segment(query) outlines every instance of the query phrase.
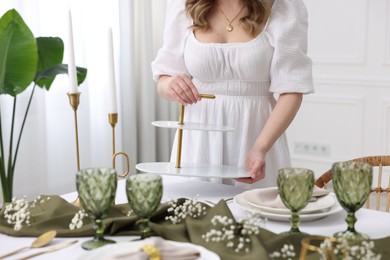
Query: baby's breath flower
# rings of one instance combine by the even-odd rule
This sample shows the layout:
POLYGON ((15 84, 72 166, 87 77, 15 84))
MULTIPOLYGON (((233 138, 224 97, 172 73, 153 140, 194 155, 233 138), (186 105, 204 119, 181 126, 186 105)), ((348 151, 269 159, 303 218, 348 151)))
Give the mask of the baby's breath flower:
POLYGON ((336 259, 351 260, 355 259, 368 260, 377 260, 381 259, 381 255, 374 252, 374 241, 368 241, 368 237, 363 237, 363 240, 359 241, 353 240, 354 234, 351 232, 345 232, 339 236, 334 244, 329 240, 331 239, 326 239, 322 242, 318 251, 320 255, 321 259, 327 259, 327 252, 332 251, 336 259))
POLYGON ((86 217, 89 215, 84 211, 86 210, 82 209, 78 211, 72 219, 70 225, 69 223, 69 228, 70 230, 79 229, 83 226, 83 221, 84 217, 86 217))
POLYGON ((280 250, 281 251, 276 251, 270 254, 269 257, 272 258, 279 258, 291 260, 295 258, 296 255, 294 246, 293 245, 289 243, 290 244, 284 244, 280 250))
POLYGON ((174 224, 180 223, 183 220, 188 216, 192 217, 193 218, 197 218, 206 214, 206 207, 201 204, 202 203, 197 202, 197 197, 198 199, 199 195, 197 195, 192 199, 186 199, 182 205, 178 204, 178 200, 177 199, 169 201, 168 203, 170 206, 167 210, 167 212, 172 214, 173 215, 166 216, 165 219, 170 221, 174 224))
MULTIPOLYGON (((31 216, 30 209, 36 206, 37 202, 41 204, 45 202, 41 197, 42 196, 39 196, 32 202, 30 204, 24 196, 22 199, 18 199, 14 197, 13 196, 11 203, 5 204, 4 217, 9 225, 13 225, 14 230, 18 231, 19 230, 23 227, 23 223, 29 226, 31 223, 31 216)), ((49 200, 49 197, 46 199, 49 200)))
POLYGON ((226 247, 231 248, 236 252, 243 252, 248 253, 250 250, 251 241, 250 236, 253 235, 258 235, 260 231, 259 224, 264 222, 264 219, 260 218, 257 214, 250 218, 234 224, 234 220, 225 216, 218 215, 214 216, 211 220, 211 224, 217 228, 210 229, 207 233, 202 235, 202 238, 207 242, 226 242, 226 247), (238 242, 237 239, 236 234, 238 234, 238 242))
POLYGON ((130 209, 127 213, 126 216, 129 216, 127 217, 131 216, 131 215, 134 211, 130 209))

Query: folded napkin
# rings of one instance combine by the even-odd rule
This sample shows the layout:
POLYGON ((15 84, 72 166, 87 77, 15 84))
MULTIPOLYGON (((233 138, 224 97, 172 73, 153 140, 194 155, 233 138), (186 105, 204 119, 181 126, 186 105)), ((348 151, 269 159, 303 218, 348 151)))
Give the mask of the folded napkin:
POLYGON ((117 254, 104 259, 105 260, 122 260, 126 259, 139 260, 168 260, 172 259, 179 260, 194 260, 200 258, 200 252, 195 248, 179 243, 166 240, 160 237, 153 237, 144 240, 144 245, 139 250, 135 252, 123 253, 117 254))
MULTIPOLYGON (((258 203, 257 204, 261 206, 265 206, 275 208, 281 208, 285 209, 286 207, 281 199, 280 195, 278 193, 276 197, 276 198, 272 200, 266 201, 262 201, 258 203)), ((329 192, 328 190, 314 186, 313 191, 312 197, 309 202, 315 202, 320 197, 326 196, 329 192)))

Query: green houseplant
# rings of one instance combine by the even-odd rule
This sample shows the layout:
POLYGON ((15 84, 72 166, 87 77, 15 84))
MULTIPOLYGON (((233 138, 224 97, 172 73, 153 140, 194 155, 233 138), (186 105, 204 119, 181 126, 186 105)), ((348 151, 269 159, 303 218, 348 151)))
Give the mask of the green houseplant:
MULTIPOLYGON (((2 119, 0 106, 0 178, 4 204, 11 201, 13 194, 13 181, 18 151, 25 123, 36 86, 48 90, 57 75, 67 73, 67 64, 62 64, 64 49, 64 45, 62 40, 57 37, 41 37, 35 38, 31 31, 17 11, 12 8, 0 18, 0 95, 10 95, 13 99, 13 105, 9 143, 7 148, 3 142, 2 119), (15 123, 15 118, 17 95, 27 89, 32 84, 32 90, 24 115, 17 139, 14 141, 15 123)), ((77 68, 77 76, 78 84, 81 84, 85 79, 87 72, 86 68, 77 68)))

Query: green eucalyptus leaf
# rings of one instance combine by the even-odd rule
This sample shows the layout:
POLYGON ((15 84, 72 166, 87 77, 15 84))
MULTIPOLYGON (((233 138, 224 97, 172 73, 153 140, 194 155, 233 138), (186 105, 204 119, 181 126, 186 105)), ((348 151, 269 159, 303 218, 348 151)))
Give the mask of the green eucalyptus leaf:
POLYGON ((62 63, 64 50, 64 46, 63 42, 60 38, 56 37, 37 37, 38 53, 38 61, 37 72, 36 77, 34 81, 38 86, 49 90, 52 83, 57 75, 52 73, 50 77, 46 77, 42 78, 41 75, 44 75, 47 70, 52 70, 53 67, 62 63))
MULTIPOLYGON (((66 64, 57 64, 42 72, 38 73, 36 78, 39 79, 36 81, 38 85, 42 84, 43 87, 43 83, 39 83, 44 81, 47 79, 52 79, 59 74, 67 74, 68 72, 68 65, 66 64)), ((76 67, 77 75, 77 82, 79 86, 85 79, 87 74, 87 69, 85 68, 80 67, 76 67)), ((48 88, 46 85, 46 89, 49 90, 50 86, 49 84, 48 88)))
POLYGON ((0 94, 8 94, 14 96, 22 92, 30 85, 34 78, 36 73, 38 57, 36 40, 31 31, 17 11, 15 9, 11 9, 0 18, 0 94))

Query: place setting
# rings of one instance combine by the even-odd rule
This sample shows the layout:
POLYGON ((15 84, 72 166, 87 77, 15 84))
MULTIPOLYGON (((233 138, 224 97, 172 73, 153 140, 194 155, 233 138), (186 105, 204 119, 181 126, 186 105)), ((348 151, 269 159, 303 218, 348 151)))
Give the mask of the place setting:
MULTIPOLYGON (((279 187, 270 187, 268 188, 254 189, 246 191, 235 196, 234 201, 237 205, 247 211, 259 211, 263 217, 265 217, 270 220, 281 221, 289 221, 290 219, 291 210, 287 208, 279 194, 279 187)), ((301 221, 313 221, 342 211, 342 208, 338 202, 335 194, 334 193, 322 188, 314 187, 308 203, 300 212, 301 221)), ((304 169, 292 168, 290 169, 286 169, 279 171, 279 175, 284 171, 302 171, 304 169)), ((299 192, 298 190, 294 192, 299 192)))

